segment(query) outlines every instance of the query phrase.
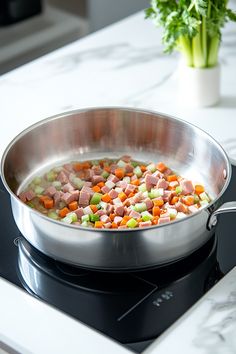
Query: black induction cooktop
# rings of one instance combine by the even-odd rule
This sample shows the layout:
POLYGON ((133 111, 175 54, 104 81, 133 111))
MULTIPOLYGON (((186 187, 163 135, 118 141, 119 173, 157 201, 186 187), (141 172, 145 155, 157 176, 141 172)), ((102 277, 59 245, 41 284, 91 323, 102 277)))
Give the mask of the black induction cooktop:
MULTIPOLYGON (((150 270, 126 273, 110 273, 86 270, 67 265, 52 259, 42 254, 29 244, 20 234, 13 220, 9 197, 1 181, 0 184, 0 276, 20 287, 34 296, 61 310, 116 341, 138 353, 139 353, 181 316, 236 264, 236 226, 234 213, 220 216, 215 235, 200 249, 188 257, 176 263, 159 268, 150 270)), ((224 196, 224 201, 236 200, 236 168, 233 167, 233 176, 229 187, 224 196)))

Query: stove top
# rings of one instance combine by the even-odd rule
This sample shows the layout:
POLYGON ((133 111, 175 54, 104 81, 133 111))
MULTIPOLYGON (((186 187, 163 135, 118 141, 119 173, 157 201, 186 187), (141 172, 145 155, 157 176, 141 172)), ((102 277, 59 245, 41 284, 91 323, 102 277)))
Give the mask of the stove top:
MULTIPOLYGON (((217 226, 216 233, 203 247, 185 259, 167 266, 150 270, 126 273, 110 273, 86 270, 73 267, 54 260, 42 254, 29 244, 20 234, 13 220, 8 193, 0 182, 0 275, 4 278, 35 296, 68 314, 94 329, 130 348, 136 352, 140 352, 162 333, 213 286, 220 278, 236 265, 236 227, 234 227, 234 214, 222 215, 217 226)), ((224 196, 224 200, 236 200, 236 189, 233 182, 236 178, 236 168, 233 168, 233 174, 231 183, 224 196)))

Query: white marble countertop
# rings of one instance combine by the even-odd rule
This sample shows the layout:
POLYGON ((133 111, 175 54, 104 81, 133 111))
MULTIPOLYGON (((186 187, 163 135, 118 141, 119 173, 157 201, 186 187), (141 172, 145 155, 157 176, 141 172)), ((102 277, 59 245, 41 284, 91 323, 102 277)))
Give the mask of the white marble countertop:
MULTIPOLYGON (((222 65, 222 100, 216 107, 201 109, 187 109, 176 104, 177 79, 174 73, 178 61, 176 55, 169 56, 163 55, 160 43, 161 31, 157 30, 150 21, 145 21, 141 12, 118 23, 67 46, 0 77, 0 115, 1 119, 0 142, 0 156, 7 145, 14 136, 33 123, 48 116, 67 110, 79 108, 99 106, 122 106, 144 108, 166 113, 182 118, 204 129, 220 142, 227 152, 232 162, 236 162, 236 26, 229 24, 224 31, 223 42, 220 54, 220 61, 222 65)), ((41 303, 0 278, 1 301, 0 341, 24 353, 78 352, 88 354, 101 353, 125 353, 129 352, 121 346, 74 320, 41 303), (46 343, 39 338, 44 338, 45 328, 51 329, 46 343), (44 325, 47 316, 47 326, 44 325), (72 333, 78 334, 73 338, 72 333), (54 322, 57 326, 52 328, 54 322)), ((181 353, 236 353, 236 345, 234 339, 230 340, 232 330, 236 328, 235 316, 236 270, 227 276, 175 324, 146 350, 147 354, 177 352, 176 346, 181 347, 181 353)))

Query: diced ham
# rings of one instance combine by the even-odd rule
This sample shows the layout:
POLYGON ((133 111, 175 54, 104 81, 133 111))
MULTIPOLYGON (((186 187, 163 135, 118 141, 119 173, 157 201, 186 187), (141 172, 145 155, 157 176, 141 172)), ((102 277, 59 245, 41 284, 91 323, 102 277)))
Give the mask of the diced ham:
POLYGON ((25 192, 25 196, 27 201, 31 201, 34 197, 35 198, 36 195, 34 191, 32 190, 27 191, 25 192))
POLYGON ((95 174, 93 170, 91 169, 87 169, 85 170, 84 171, 84 177, 82 177, 86 180, 90 180, 90 182, 95 174))
POLYGON ((91 187, 92 186, 92 182, 87 181, 84 183, 84 187, 91 187))
POLYGON ((87 206, 83 208, 84 214, 87 215, 93 214, 93 212, 91 208, 89 207, 91 206, 87 206))
POLYGON ((171 181, 170 183, 169 181, 169 186, 172 188, 177 187, 179 185, 178 181, 171 181))
POLYGON ((167 189, 169 185, 169 182, 164 179, 159 179, 157 184, 157 188, 160 188, 167 189))
POLYGON ((126 181, 118 181, 116 184, 117 187, 122 189, 122 191, 125 190, 128 184, 126 181))
POLYGON ((18 195, 18 196, 22 202, 26 203, 27 199, 26 198, 26 194, 25 196, 26 192, 23 192, 18 195))
POLYGON ((69 182, 69 178, 68 177, 64 171, 60 171, 57 177, 57 181, 58 180, 63 184, 65 184, 69 182))
POLYGON ((117 206, 123 205, 123 204, 119 197, 113 199, 113 203, 116 207, 117 206))
POLYGON ((168 168, 164 171, 164 175, 167 176, 173 174, 172 170, 168 168))
POLYGON ((87 191, 85 190, 81 190, 79 197, 79 205, 81 206, 85 206, 89 205, 89 200, 90 202, 91 194, 87 191))
POLYGON ((81 190, 81 192, 86 192, 90 194, 91 197, 94 193, 92 189, 86 184, 85 183, 81 190))
POLYGON ((112 226, 111 222, 108 222, 104 224, 104 227, 107 228, 111 228, 111 224, 112 226))
POLYGON ((131 216, 131 217, 136 219, 139 218, 140 218, 141 214, 140 213, 135 211, 136 210, 131 210, 131 213, 130 211, 129 216, 131 216))
POLYGON ((46 195, 50 197, 53 197, 57 191, 57 190, 54 186, 50 186, 46 189, 45 194, 46 195))
POLYGON ((140 202, 143 198, 143 193, 141 192, 139 192, 135 194, 133 198, 134 202, 136 203, 140 202))
POLYGON ((182 179, 181 181, 180 179, 180 185, 182 189, 182 193, 185 195, 190 194, 194 192, 194 188, 192 183, 191 181, 186 179, 182 179))
POLYGON ((70 172, 73 172, 74 171, 73 167, 71 163, 66 163, 68 164, 64 164, 63 167, 65 169, 70 172))
POLYGON ((152 172, 152 176, 154 176, 159 178, 163 178, 164 176, 164 174, 157 170, 157 172, 156 170, 153 174, 152 172))
POLYGON ((125 194, 128 196, 132 191, 133 193, 136 188, 136 186, 131 184, 128 184, 125 190, 125 194))
POLYGON ((127 229, 127 226, 125 225, 120 225, 122 226, 118 226, 118 229, 127 229))
POLYGON ((166 190, 165 190, 162 199, 163 197, 164 202, 169 202, 172 196, 172 191, 166 190))
POLYGON ((122 217, 120 216, 115 216, 114 221, 117 225, 118 224, 122 221, 122 217))
POLYGON ((79 219, 80 218, 84 215, 84 209, 81 207, 79 208, 74 211, 79 219))
POLYGON ((144 201, 145 205, 146 203, 147 209, 148 210, 149 210, 153 208, 153 203, 151 199, 150 198, 146 198, 144 201))
POLYGON ((100 209, 101 210, 98 210, 95 214, 101 217, 102 215, 106 215, 106 212, 104 210, 100 209))
POLYGON ((75 189, 71 183, 69 182, 67 183, 62 187, 62 191, 65 192, 71 192, 75 189))
POLYGON ((110 174, 107 179, 108 180, 112 181, 114 183, 118 182, 119 180, 114 174, 110 174))
POLYGON ((112 213, 113 213, 114 209, 114 206, 110 204, 107 204, 106 208, 105 209, 106 214, 109 215, 112 213))
POLYGON ((168 216, 166 217, 162 217, 158 219, 158 225, 170 222, 170 217, 168 216))
POLYGON ((116 215, 121 216, 125 215, 124 214, 124 206, 122 205, 115 205, 114 210, 116 215))
POLYGON ((116 164, 111 164, 110 166, 110 170, 112 174, 114 174, 116 169, 120 167, 116 164))
POLYGON ((61 199, 63 201, 67 204, 71 203, 73 201, 78 200, 79 195, 79 191, 75 190, 77 191, 73 191, 72 193, 67 192, 62 194, 61 199))
POLYGON ((141 222, 139 223, 139 227, 148 227, 152 225, 152 223, 149 219, 149 221, 141 222))
POLYGON ((101 165, 96 165, 92 166, 92 171, 93 171, 95 175, 101 175, 102 171, 101 167, 99 166, 101 165))
POLYGON ((105 187, 106 185, 109 189, 110 191, 115 185, 115 183, 110 180, 107 180, 105 183, 105 187))
POLYGON ((105 179, 100 175, 94 175, 92 178, 92 183, 95 185, 100 182, 104 182, 105 179))
POLYGON ((193 205, 189 206, 188 208, 191 213, 194 213, 200 210, 195 206, 193 205))
POLYGON ((122 188, 118 187, 116 187, 115 190, 118 194, 122 192, 123 191, 122 188))
POLYGON ((146 175, 152 175, 152 172, 150 170, 146 170, 143 174, 143 177, 146 177, 146 175))
POLYGON ((177 202, 175 205, 176 210, 179 212, 187 213, 188 209, 187 206, 180 202, 177 202))
POLYGON ((100 216, 100 220, 104 223, 106 223, 110 222, 110 218, 105 214, 105 215, 100 216))
POLYGON ((53 196, 54 201, 54 205, 56 208, 61 200, 61 196, 64 194, 60 191, 56 191, 56 192, 53 196))
POLYGON ((131 156, 127 155, 122 155, 124 156, 121 156, 120 160, 125 161, 123 162, 129 163, 131 160, 131 156))
POLYGON ((108 195, 113 199, 118 197, 118 192, 113 189, 109 191, 108 195))
POLYGON ((131 164, 127 163, 125 167, 125 172, 128 173, 132 173, 134 169, 134 168, 131 164))
POLYGON ((156 186, 159 181, 158 178, 150 174, 147 174, 145 177, 145 182, 147 190, 150 191, 152 187, 156 186))
POLYGON ((107 193, 111 190, 110 189, 109 187, 105 185, 105 187, 104 185, 101 189, 102 193, 106 194, 107 193))

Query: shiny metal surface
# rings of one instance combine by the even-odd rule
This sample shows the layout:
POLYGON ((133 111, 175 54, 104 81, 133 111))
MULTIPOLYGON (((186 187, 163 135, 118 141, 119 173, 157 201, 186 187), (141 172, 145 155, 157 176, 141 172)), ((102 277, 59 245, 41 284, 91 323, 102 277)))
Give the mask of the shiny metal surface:
POLYGON ((207 134, 189 123, 155 112, 124 108, 93 108, 69 112, 49 118, 34 125, 24 131, 12 141, 4 153, 1 164, 1 171, 4 184, 10 194, 14 218, 21 232, 30 243, 44 253, 56 259, 80 266, 99 269, 120 270, 146 268, 173 261, 186 256, 205 243, 214 234, 214 228, 208 230, 207 225, 210 214, 221 205, 221 197, 228 185, 231 175, 231 167, 225 153, 218 143, 207 134), (52 166, 59 165, 66 161, 111 157, 118 157, 123 154, 129 154, 135 159, 142 161, 163 161, 180 174, 194 181, 204 184, 212 199, 209 206, 186 218, 169 224, 141 229, 121 230, 98 230, 63 224, 46 217, 22 203, 16 196, 34 176, 41 174, 52 166))
POLYGON ((236 212, 236 201, 231 201, 233 202, 228 202, 223 204, 216 210, 210 215, 208 222, 208 228, 209 230, 213 228, 217 223, 217 216, 221 214, 232 212, 236 212))

